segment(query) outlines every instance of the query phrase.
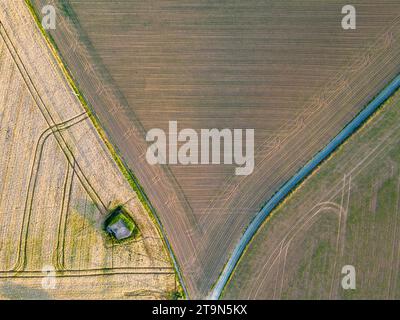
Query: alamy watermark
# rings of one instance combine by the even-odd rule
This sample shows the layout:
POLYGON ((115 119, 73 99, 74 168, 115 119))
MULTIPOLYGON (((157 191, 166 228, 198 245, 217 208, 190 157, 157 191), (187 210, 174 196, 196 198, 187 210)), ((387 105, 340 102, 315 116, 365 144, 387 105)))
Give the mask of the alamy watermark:
POLYGON ((47 290, 51 290, 56 289, 57 280, 56 277, 56 272, 54 267, 50 265, 45 265, 42 269, 43 278, 42 279, 41 284, 43 289, 47 290))
POLYGON ((356 274, 355 267, 351 265, 344 265, 341 272, 344 276, 345 275, 342 279, 341 283, 342 287, 344 290, 353 289, 353 290, 356 289, 356 274))
POLYGON ((56 29, 56 11, 53 5, 47 5, 43 7, 41 11, 43 15, 42 21, 42 27, 46 30, 52 30, 56 29))
POLYGON ((200 165, 213 164, 235 164, 238 166, 235 170, 235 175, 250 175, 254 169, 254 129, 201 129, 199 133, 195 129, 186 128, 178 131, 178 125, 177 121, 169 121, 169 130, 167 134, 163 129, 155 128, 149 130, 146 136, 146 141, 153 142, 148 148, 146 154, 146 159, 151 165, 160 164, 200 165))
POLYGON ((346 30, 350 30, 348 29, 355 30, 356 28, 356 10, 354 6, 352 5, 346 5, 342 7, 342 14, 346 14, 345 15, 342 19, 341 24, 343 29, 346 30))

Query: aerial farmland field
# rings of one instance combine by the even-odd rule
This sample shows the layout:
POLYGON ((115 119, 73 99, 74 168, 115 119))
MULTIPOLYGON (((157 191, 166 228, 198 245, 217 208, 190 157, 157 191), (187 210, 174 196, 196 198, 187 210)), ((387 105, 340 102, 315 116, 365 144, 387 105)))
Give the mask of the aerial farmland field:
POLYGON ((399 222, 399 184, 400 92, 397 92, 362 129, 353 136, 311 176, 306 180, 296 192, 274 211, 268 221, 264 224, 248 247, 225 290, 222 297, 227 299, 400 299, 398 270, 400 261, 398 226, 399 222), (346 266, 353 266, 355 271, 355 288, 345 291, 340 282, 344 276, 341 269, 346 266))
MULTIPOLYGON (((142 310, 152 316, 253 315, 255 302, 223 301, 204 303, 196 300, 358 300, 365 299, 400 300, 399 282, 400 252, 398 229, 400 189, 400 2, 396 0, 354 0, 351 4, 343 0, 0 0, 0 299, 131 300, 195 300, 191 301, 129 302, 128 314, 135 318, 142 310)), ((104 302, 107 312, 122 318, 122 310, 104 302)))
POLYGON ((171 259, 157 226, 113 158, 112 153, 90 119, 90 113, 81 103, 28 8, 24 2, 5 1, 0 3, 0 141, 1 145, 0 166, 0 299, 167 299, 181 291, 171 259), (135 223, 139 233, 123 242, 119 242, 104 231, 104 222, 110 211, 117 205, 123 206, 135 223))
POLYGON ((352 1, 357 8, 357 29, 344 31, 341 27, 343 1, 191 1, 96 1, 70 0, 50 1, 34 0, 38 13, 45 3, 53 4, 58 14, 57 28, 49 31, 72 74, 113 144, 140 182, 162 223, 175 253, 191 297, 205 297, 217 279, 232 250, 249 222, 271 196, 348 122, 400 71, 399 22, 400 3, 394 0, 376 1, 352 1), (146 163, 145 154, 148 144, 145 140, 146 133, 153 128, 168 129, 168 121, 177 121, 179 127, 197 130, 204 128, 255 129, 255 171, 247 176, 234 176, 234 165, 168 165, 156 166, 146 163))

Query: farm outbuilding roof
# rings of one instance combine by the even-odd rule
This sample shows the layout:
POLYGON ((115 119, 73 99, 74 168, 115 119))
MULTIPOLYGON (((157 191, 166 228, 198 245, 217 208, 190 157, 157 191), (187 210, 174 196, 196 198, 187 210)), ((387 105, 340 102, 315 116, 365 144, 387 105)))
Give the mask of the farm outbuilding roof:
POLYGON ((114 237, 118 240, 122 240, 127 238, 137 233, 137 229, 136 225, 130 216, 125 211, 122 207, 118 207, 112 211, 110 215, 105 222, 105 230, 114 237))
POLYGON ((121 240, 130 237, 132 233, 132 230, 129 230, 128 226, 124 223, 122 219, 119 219, 118 221, 107 227, 107 231, 115 236, 116 239, 121 240))

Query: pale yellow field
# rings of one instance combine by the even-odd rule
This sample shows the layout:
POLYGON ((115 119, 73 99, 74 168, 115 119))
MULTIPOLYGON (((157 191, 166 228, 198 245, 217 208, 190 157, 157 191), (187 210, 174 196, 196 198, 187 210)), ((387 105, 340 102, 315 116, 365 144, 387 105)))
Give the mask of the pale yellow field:
POLYGON ((0 159, 0 298, 108 299, 113 298, 168 298, 177 286, 174 270, 157 228, 114 161, 110 153, 69 84, 41 33, 23 1, 1 1, 0 6, 0 159), (124 204, 140 230, 140 237, 119 243, 112 240, 103 230, 103 224, 109 210, 117 204, 124 204), (54 287, 52 276, 54 270, 54 287))

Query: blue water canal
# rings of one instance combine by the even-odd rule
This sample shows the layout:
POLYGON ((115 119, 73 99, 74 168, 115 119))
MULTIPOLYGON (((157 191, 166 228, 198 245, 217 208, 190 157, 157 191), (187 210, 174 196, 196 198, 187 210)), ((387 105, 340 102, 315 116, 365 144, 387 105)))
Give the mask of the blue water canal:
POLYGON ((224 268, 219 278, 216 283, 210 296, 211 299, 219 299, 221 294, 244 250, 256 232, 271 212, 295 187, 317 167, 340 145, 358 128, 391 96, 393 95, 396 90, 400 88, 400 75, 399 75, 383 90, 348 124, 344 128, 344 129, 319 152, 299 171, 279 189, 254 218, 245 231, 224 268))

